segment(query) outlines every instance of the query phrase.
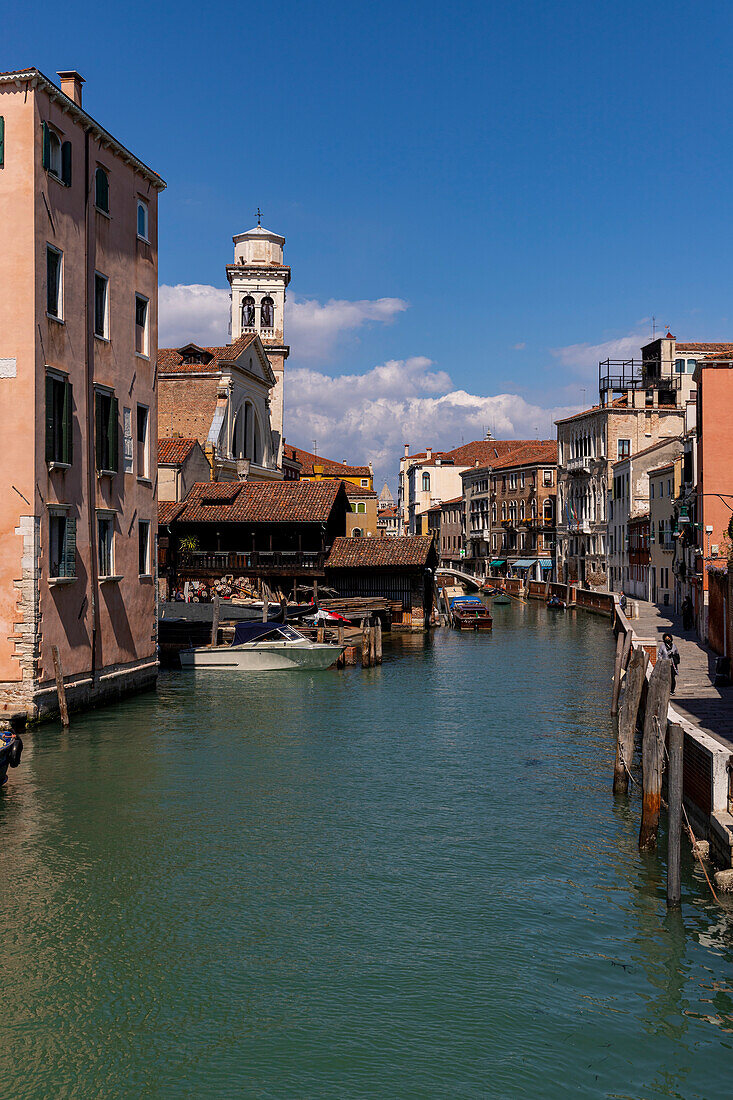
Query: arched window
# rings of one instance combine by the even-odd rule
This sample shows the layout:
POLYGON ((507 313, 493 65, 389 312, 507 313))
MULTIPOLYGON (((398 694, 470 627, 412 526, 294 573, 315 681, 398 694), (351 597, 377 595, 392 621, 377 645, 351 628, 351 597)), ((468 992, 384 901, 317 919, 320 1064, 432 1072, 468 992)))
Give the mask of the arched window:
POLYGON ((232 453, 235 459, 241 459, 245 457, 244 450, 244 440, 243 425, 244 415, 241 406, 235 417, 233 432, 232 453))
POLYGON ((109 180, 106 171, 101 167, 97 167, 95 175, 95 204, 98 209, 109 214, 109 180))
POLYGON ((505 521, 507 517, 506 505, 506 501, 502 501, 501 514, 502 521, 505 521))
POLYGON ((254 299, 251 295, 247 295, 242 302, 242 329, 255 327, 255 303, 254 299))
POLYGON ((274 328, 274 300, 269 296, 265 296, 261 302, 261 328, 274 328))
POLYGON ((363 537, 362 536, 362 529, 358 527, 355 527, 352 532, 352 537, 357 538, 363 537))
POLYGON ((253 462, 258 465, 262 465, 262 452, 259 427, 256 416, 252 409, 252 419, 253 423, 252 434, 252 452, 251 457, 253 462))
POLYGON ((544 500, 543 509, 543 520, 545 525, 551 526, 553 522, 553 505, 551 500, 548 498, 544 500))
POLYGON ((497 519, 497 507, 496 502, 492 502, 492 523, 496 525, 497 519))
POLYGON ((422 474, 422 490, 425 492, 430 491, 430 475, 427 471, 422 474))
POLYGON ((523 499, 520 503, 520 520, 524 520, 525 518, 525 502, 523 499))

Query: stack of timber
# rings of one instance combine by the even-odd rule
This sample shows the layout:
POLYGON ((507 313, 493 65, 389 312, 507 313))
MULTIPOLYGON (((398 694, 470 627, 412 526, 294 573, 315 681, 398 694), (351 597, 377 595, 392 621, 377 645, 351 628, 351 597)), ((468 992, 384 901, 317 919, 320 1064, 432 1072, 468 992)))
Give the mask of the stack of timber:
POLYGON ((353 622, 360 622, 366 617, 378 617, 389 624, 392 614, 392 601, 386 598, 378 597, 342 597, 319 600, 319 607, 325 610, 336 612, 353 622))

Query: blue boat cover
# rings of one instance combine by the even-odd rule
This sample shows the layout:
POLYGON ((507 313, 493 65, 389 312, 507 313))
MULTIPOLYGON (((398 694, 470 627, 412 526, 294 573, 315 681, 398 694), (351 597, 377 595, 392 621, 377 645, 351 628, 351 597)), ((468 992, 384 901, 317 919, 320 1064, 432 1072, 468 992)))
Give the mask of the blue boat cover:
POLYGON ((478 596, 460 596, 458 597, 453 597, 449 599, 449 607, 453 607, 458 604, 484 607, 483 601, 478 596))
POLYGON ((235 627, 234 637, 232 645, 240 645, 246 643, 255 641, 278 629, 278 624, 270 622, 265 623, 261 622, 241 621, 235 627))

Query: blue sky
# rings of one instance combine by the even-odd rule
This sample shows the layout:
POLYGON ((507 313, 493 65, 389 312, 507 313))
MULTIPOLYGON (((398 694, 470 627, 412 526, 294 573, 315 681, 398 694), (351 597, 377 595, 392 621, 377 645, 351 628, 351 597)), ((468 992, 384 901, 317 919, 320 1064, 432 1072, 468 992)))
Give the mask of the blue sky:
MULTIPOLYGON (((85 107, 163 176, 169 185, 160 202, 160 284, 224 288, 232 234, 251 226, 259 204, 265 225, 285 235, 293 277, 289 302, 302 307, 290 336, 292 381, 285 434, 307 446, 317 432, 322 449, 356 447, 383 469, 402 435, 415 447, 447 445, 475 435, 480 420, 494 420, 498 435, 548 433, 553 410, 591 401, 597 354, 625 350, 649 332, 652 313, 681 339, 732 339, 733 327, 727 266, 730 232, 729 196, 732 11, 729 4, 452 3, 294 3, 205 6, 165 2, 140 9, 77 5, 35 4, 31 20, 19 6, 4 15, 1 68, 79 69, 86 78, 85 107), (322 312, 326 302, 362 303, 361 314, 341 305, 322 312), (390 308, 364 306, 380 299, 400 299, 390 308), (327 402, 320 399, 330 378, 338 380, 327 402), (459 392, 484 403, 444 400, 459 392), (500 394, 518 401, 489 402, 500 394)), ((181 308, 168 324, 168 338, 177 338, 188 314, 181 308)))

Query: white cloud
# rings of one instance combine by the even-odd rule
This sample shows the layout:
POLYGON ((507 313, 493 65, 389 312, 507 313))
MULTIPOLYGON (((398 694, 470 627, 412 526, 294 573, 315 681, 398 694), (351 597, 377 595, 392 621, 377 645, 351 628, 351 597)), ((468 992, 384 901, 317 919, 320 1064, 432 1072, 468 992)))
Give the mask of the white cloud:
POLYGON ((623 359, 640 358, 640 347, 650 340, 648 332, 639 329, 629 334, 596 344, 582 343, 551 349, 551 354, 566 366, 592 374, 597 371, 598 362, 608 359, 623 359))
MULTIPOLYGON (((409 306, 400 298, 352 301, 331 299, 323 304, 314 299, 300 300, 295 298, 288 301, 287 338, 298 358, 325 358, 332 352, 341 336, 359 329, 371 322, 388 323, 409 306)), ((225 344, 229 339, 230 291, 203 284, 161 285, 159 292, 159 343, 162 347, 177 346, 190 341, 206 346, 225 344)))
POLYGON ((525 350, 526 346, 526 342, 518 342, 512 346, 512 350, 525 350))
POLYGON ((354 301, 330 299, 324 305, 314 299, 299 300, 295 298, 290 304, 287 322, 287 338, 299 358, 323 358, 331 353, 342 334, 359 329, 369 322, 389 323, 398 314, 408 308, 408 304, 400 298, 387 298, 354 301))
POLYGON ((159 289, 159 346, 164 347, 178 347, 191 341, 203 346, 223 346, 229 339, 228 329, 230 308, 229 291, 202 284, 180 285, 161 285, 159 289))
POLYGON ((448 449, 485 435, 487 427, 499 438, 554 438, 553 419, 577 411, 579 406, 547 408, 531 404, 517 394, 477 395, 453 388, 451 379, 445 372, 434 370, 431 361, 421 356, 408 359, 388 361, 361 375, 345 374, 333 378, 316 370, 295 367, 285 375, 285 433, 288 440, 312 450, 312 440, 317 440, 319 453, 338 460, 346 458, 355 463, 373 463, 378 480, 391 479, 392 487, 402 446, 407 441, 414 452, 425 448, 448 449))

